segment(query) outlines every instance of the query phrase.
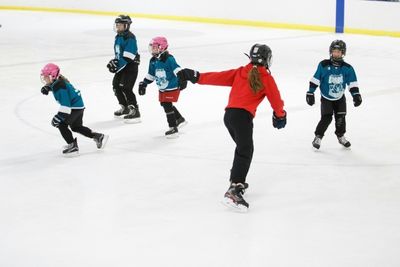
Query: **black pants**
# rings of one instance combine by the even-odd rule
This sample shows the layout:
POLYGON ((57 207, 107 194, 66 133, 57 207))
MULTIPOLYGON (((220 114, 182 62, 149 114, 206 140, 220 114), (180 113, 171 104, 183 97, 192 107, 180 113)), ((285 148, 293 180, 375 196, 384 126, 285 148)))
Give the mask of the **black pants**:
POLYGON ((233 183, 244 183, 251 163, 254 149, 253 140, 253 116, 247 111, 242 109, 232 108, 227 108, 225 112, 224 121, 225 125, 229 132, 233 140, 236 144, 236 148, 234 153, 234 157, 233 164, 231 169, 230 180, 233 183))
POLYGON ((74 140, 72 133, 69 129, 69 127, 70 127, 72 131, 77 132, 89 138, 93 138, 95 136, 94 135, 91 129, 82 125, 82 121, 84 112, 84 109, 74 109, 65 121, 60 124, 58 128, 65 141, 69 144, 73 142, 74 140))
POLYGON ((114 93, 118 100, 119 104, 124 106, 133 105, 137 108, 137 102, 136 97, 133 91, 133 88, 137 78, 138 74, 138 63, 131 62, 123 69, 120 72, 116 73, 113 79, 113 87, 114 93))
POLYGON ((181 118, 182 118, 182 116, 178 110, 173 104, 172 102, 162 102, 160 103, 164 110, 165 111, 169 127, 176 127, 177 125, 176 121, 181 118))
POLYGON ((341 99, 335 101, 331 101, 321 97, 321 118, 317 126, 315 131, 315 135, 319 135, 319 136, 323 137, 326 131, 332 120, 333 114, 335 118, 335 129, 336 127, 335 134, 339 137, 344 135, 346 131, 346 121, 345 119, 347 107, 346 106, 346 99, 344 95, 341 99))

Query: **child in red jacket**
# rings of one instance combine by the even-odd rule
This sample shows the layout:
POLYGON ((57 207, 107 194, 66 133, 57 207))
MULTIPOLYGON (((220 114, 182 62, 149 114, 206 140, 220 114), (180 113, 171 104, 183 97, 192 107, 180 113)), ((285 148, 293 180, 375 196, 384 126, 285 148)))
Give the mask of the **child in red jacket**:
POLYGON ((251 163, 254 148, 253 141, 253 119, 255 116, 258 105, 267 97, 273 110, 273 117, 272 115, 273 126, 278 129, 284 128, 286 124, 286 113, 284 109, 284 103, 281 98, 280 93, 272 76, 269 70, 271 63, 272 54, 271 50, 267 45, 261 44, 256 44, 251 48, 249 57, 251 61, 249 64, 238 68, 219 72, 200 73, 190 69, 183 69, 178 74, 179 80, 189 80, 193 83, 208 85, 228 86, 232 87, 229 98, 228 104, 225 110, 224 123, 236 145, 234 158, 230 176, 230 186, 224 197, 224 204, 239 211, 247 211, 249 204, 244 200, 243 196, 245 189, 249 186, 246 182, 246 177, 251 163))

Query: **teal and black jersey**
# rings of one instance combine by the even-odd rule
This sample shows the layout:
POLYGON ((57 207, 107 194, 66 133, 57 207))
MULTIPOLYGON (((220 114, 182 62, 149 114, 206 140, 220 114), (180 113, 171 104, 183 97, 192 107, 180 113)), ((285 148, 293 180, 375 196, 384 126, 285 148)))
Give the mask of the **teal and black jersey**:
POLYGON ((146 79, 150 81, 154 81, 155 80, 160 92, 176 90, 178 87, 178 79, 176 75, 181 69, 173 56, 169 54, 165 54, 158 58, 152 57, 149 64, 148 74, 146 75, 146 79))
POLYGON ((329 59, 320 62, 316 72, 310 81, 309 93, 314 93, 317 87, 320 87, 321 94, 324 98, 332 101, 340 99, 344 94, 346 86, 347 86, 349 90, 353 88, 358 88, 357 78, 355 72, 353 68, 350 64, 343 62, 338 66, 334 66, 329 59))
POLYGON ((132 32, 128 31, 121 34, 116 35, 114 45, 115 58, 118 60, 118 67, 117 72, 118 72, 123 69, 126 65, 134 60, 138 52, 137 41, 135 36, 132 32))
POLYGON ((79 90, 75 89, 73 85, 66 81, 62 79, 56 79, 51 86, 54 98, 60 105, 59 112, 63 113, 70 114, 72 109, 85 109, 84 104, 79 90))

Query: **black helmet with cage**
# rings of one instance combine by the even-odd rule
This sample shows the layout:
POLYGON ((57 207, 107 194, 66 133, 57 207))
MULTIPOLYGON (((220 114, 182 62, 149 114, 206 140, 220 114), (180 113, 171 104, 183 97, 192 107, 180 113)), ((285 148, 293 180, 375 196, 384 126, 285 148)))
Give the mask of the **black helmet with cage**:
POLYGON ((115 26, 114 26, 116 29, 116 24, 123 24, 124 26, 123 32, 124 31, 126 31, 130 29, 130 24, 131 26, 132 21, 129 15, 119 15, 115 20, 115 26))
POLYGON ((342 40, 334 40, 331 44, 329 48, 329 52, 330 58, 332 61, 343 61, 343 58, 346 54, 346 43, 342 40), (337 57, 333 57, 332 54, 333 50, 337 50, 341 51, 342 55, 342 57, 338 58, 337 57))

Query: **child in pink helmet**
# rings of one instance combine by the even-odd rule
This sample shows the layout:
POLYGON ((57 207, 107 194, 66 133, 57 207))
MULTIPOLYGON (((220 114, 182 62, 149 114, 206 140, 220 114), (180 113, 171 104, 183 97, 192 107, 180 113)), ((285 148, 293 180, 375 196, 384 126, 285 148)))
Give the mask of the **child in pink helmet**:
POLYGON ((73 86, 65 77, 60 74, 60 69, 56 64, 50 63, 44 66, 41 71, 41 81, 45 84, 41 89, 41 93, 47 96, 51 90, 55 99, 60 105, 60 107, 57 113, 53 118, 51 123, 54 127, 58 128, 67 145, 62 152, 64 156, 78 155, 79 149, 77 142, 77 138, 74 138, 71 131, 77 132, 85 136, 94 140, 98 149, 102 149, 107 144, 108 136, 101 133, 94 132, 90 129, 82 124, 82 121, 85 107, 81 95, 80 91, 73 87, 73 86))
POLYGON ((173 103, 177 102, 179 97, 180 91, 187 87, 187 81, 180 81, 177 76, 177 74, 181 69, 172 55, 168 51, 168 40, 164 37, 154 37, 149 44, 149 51, 152 56, 149 63, 148 73, 142 82, 139 83, 139 95, 144 95, 146 92, 146 86, 155 80, 159 90, 159 100, 161 105, 165 111, 169 127, 169 128, 165 133, 166 138, 174 138, 178 137, 178 129, 187 124, 186 121, 173 103))

